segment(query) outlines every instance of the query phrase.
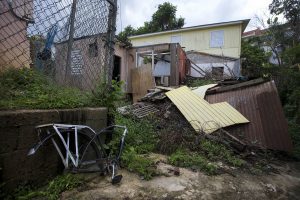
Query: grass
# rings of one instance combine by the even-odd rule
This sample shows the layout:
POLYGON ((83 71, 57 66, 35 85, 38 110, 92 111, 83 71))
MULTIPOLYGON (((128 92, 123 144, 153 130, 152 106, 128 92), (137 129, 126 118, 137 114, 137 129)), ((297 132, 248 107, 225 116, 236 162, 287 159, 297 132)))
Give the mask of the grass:
POLYGON ((112 81, 112 87, 109 93, 103 82, 100 81, 93 93, 81 90, 77 88, 70 87, 59 85, 56 83, 49 77, 35 70, 26 68, 18 69, 11 68, 0 73, 0 109, 4 110, 11 109, 50 109, 67 108, 90 107, 104 106, 109 108, 113 108, 115 104, 123 95, 121 88, 122 82, 118 82, 112 81))
POLYGON ((20 69, 9 69, 4 72, 0 74, 0 109, 40 109, 63 108, 73 108, 80 107, 89 106, 91 102, 91 95, 88 93, 75 88, 65 87, 60 86, 51 81, 49 78, 34 70, 25 68, 20 69))
POLYGON ((78 187, 83 184, 83 180, 80 176, 72 174, 66 174, 58 176, 48 183, 44 188, 36 189, 34 190, 29 187, 24 186, 16 189, 13 195, 8 196, 6 199, 28 200, 36 198, 52 200, 56 200, 59 199, 61 193, 68 190, 71 190, 78 187))

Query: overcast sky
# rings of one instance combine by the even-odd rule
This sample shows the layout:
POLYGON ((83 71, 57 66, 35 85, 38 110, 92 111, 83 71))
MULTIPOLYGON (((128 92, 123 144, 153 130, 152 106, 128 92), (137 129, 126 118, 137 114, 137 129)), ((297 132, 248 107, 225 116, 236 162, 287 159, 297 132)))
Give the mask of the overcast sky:
MULTIPOLYGON (((194 26, 204 24, 214 23, 244 19, 253 19, 255 15, 263 16, 268 13, 268 6, 273 0, 169 0, 170 3, 177 6, 177 17, 181 16, 181 17, 185 18, 185 23, 184 27, 194 26)), ((131 25, 136 28, 137 27, 142 26, 145 21, 150 21, 153 13, 157 10, 158 4, 161 4, 167 0, 118 0, 118 4, 117 31, 118 32, 128 25, 131 25)), ((247 30, 252 30, 256 26, 253 22, 248 25, 247 30)))

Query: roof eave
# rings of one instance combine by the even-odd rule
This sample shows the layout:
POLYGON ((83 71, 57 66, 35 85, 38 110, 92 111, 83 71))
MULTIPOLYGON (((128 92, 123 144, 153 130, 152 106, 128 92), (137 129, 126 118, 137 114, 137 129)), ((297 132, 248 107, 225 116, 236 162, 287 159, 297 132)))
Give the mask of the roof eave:
POLYGON ((127 37, 130 39, 140 38, 150 36, 165 34, 170 33, 174 33, 187 31, 201 29, 217 27, 222 26, 233 25, 238 24, 242 24, 242 31, 243 33, 248 24, 250 20, 251 19, 243 19, 245 20, 240 20, 227 22, 223 22, 211 24, 202 25, 198 26, 187 27, 179 29, 164 31, 154 33, 150 33, 139 35, 127 37))

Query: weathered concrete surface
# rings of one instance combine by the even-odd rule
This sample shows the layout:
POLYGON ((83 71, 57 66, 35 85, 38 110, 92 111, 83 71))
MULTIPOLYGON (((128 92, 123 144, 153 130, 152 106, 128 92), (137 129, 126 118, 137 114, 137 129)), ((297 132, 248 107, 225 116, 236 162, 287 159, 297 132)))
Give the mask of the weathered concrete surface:
POLYGON ((200 172, 193 172, 187 169, 180 168, 180 176, 176 176, 169 169, 175 167, 162 163, 158 163, 158 169, 166 176, 160 176, 148 181, 141 180, 138 176, 125 170, 121 170, 123 177, 121 184, 113 186, 109 181, 109 177, 101 177, 97 174, 92 174, 88 176, 88 180, 86 185, 75 190, 63 193, 62 198, 66 200, 73 199, 83 199, 87 200, 104 199, 138 199, 142 200, 147 199, 218 199, 223 200, 230 199, 299 199, 300 195, 300 173, 299 169, 300 163, 290 163, 285 166, 278 167, 279 173, 259 176, 240 172, 236 172, 236 178, 229 174, 225 174, 214 176, 208 176, 200 172))
POLYGON ((41 124, 54 123, 82 124, 91 126, 93 129, 98 130, 106 126, 107 122, 107 108, 83 108, 82 109, 36 110, 0 111, 0 183, 4 182, 6 191, 13 189, 20 184, 29 183, 41 183, 54 176, 62 169, 61 161, 51 143, 41 147, 35 155, 28 157, 27 155, 28 151, 34 144, 38 142, 38 137, 34 130, 34 127, 41 124))

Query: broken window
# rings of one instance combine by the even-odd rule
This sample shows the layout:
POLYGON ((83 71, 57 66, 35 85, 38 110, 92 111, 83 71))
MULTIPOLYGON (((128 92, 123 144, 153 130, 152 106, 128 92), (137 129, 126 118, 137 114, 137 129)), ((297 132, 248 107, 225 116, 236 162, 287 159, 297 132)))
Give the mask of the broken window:
POLYGON ((171 43, 180 43, 181 41, 181 36, 175 35, 176 36, 171 36, 171 43))
POLYGON ((222 30, 218 30, 220 31, 213 31, 211 32, 210 45, 211 48, 220 47, 222 47, 224 44, 224 31, 222 30))
POLYGON ((225 67, 212 67, 212 75, 214 78, 221 79, 223 78, 224 68, 225 67))
POLYGON ((98 47, 96 42, 95 42, 91 44, 89 44, 89 57, 91 58, 99 56, 98 55, 98 47))

